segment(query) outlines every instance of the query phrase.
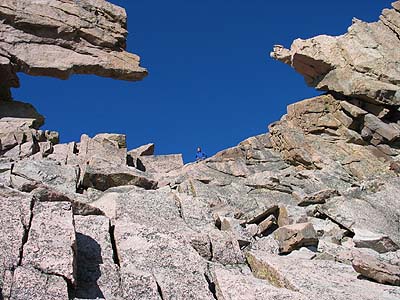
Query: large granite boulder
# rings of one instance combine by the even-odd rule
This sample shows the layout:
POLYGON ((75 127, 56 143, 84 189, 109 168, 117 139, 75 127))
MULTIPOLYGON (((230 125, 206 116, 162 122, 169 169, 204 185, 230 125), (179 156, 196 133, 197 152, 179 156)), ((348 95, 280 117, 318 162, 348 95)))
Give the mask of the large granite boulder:
POLYGON ((155 155, 157 156, 150 155, 146 155, 142 156, 137 159, 137 167, 142 170, 152 173, 167 173, 179 169, 183 167, 183 159, 181 154, 172 154, 170 155, 155 155))
POLYGON ((213 295, 209 288, 206 277, 207 271, 207 264, 198 254, 194 249, 164 234, 158 232, 155 228, 147 227, 138 224, 126 223, 117 223, 115 229, 115 237, 121 268, 121 279, 124 285, 124 297, 129 299, 159 299, 170 299, 174 297, 178 299, 214 299, 213 295), (125 294, 129 290, 130 294, 125 294))
POLYGON ((214 266, 213 275, 215 279, 216 291, 217 299, 232 300, 249 300, 268 299, 283 300, 287 299, 300 300, 310 299, 307 296, 291 290, 283 288, 278 288, 268 283, 264 280, 257 278, 255 278, 247 268, 224 268, 220 266, 214 266))
POLYGON ((127 185, 133 185, 145 188, 146 189, 154 189, 157 185, 157 181, 153 180, 150 176, 140 171, 133 168, 127 166, 121 167, 113 167, 111 166, 107 168, 101 167, 93 167, 87 166, 84 171, 83 178, 81 184, 83 188, 93 187, 101 191, 104 191, 112 187, 127 185))
POLYGON ((129 166, 133 166, 136 167, 138 163, 137 160, 140 156, 146 156, 153 155, 155 146, 154 143, 148 143, 150 144, 143 145, 139 147, 128 151, 127 154, 127 162, 129 166))

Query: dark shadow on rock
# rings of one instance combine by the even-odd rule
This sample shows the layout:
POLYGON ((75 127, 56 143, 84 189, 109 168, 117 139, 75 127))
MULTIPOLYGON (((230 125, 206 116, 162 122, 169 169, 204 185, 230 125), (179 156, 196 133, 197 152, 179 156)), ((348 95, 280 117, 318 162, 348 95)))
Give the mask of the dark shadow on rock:
POLYGON ((0 300, 1 300, 5 299, 3 297, 2 288, 0 288, 0 300))
POLYGON ((368 281, 373 282, 378 284, 383 285, 390 287, 394 287, 394 285, 386 282, 379 282, 375 280, 372 278, 367 277, 361 274, 360 273, 357 277, 358 280, 368 281))
POLYGON ((146 170, 146 168, 140 159, 138 157, 136 164, 136 168, 141 171, 145 172, 146 170))
POLYGON ((87 299, 105 298, 97 282, 101 275, 100 265, 103 263, 100 245, 91 237, 80 233, 76 233, 77 245, 77 284, 74 293, 74 298, 87 299))
MULTIPOLYGON (((0 118, 6 117, 15 118, 22 118, 35 119, 33 124, 33 128, 38 129, 44 124, 44 117, 38 113, 34 107, 31 104, 17 101, 0 101, 0 118)), ((3 92, 0 91, 0 97, 7 97, 8 95, 3 89, 3 92)))

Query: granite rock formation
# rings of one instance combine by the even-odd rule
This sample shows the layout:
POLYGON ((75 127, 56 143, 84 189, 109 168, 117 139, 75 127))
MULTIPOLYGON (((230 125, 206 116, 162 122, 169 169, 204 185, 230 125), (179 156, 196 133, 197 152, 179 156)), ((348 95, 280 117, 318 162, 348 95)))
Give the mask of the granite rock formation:
MULTIPOLYGON (((263 299, 372 299, 400 299, 400 181, 400 117, 395 97, 400 88, 399 81, 390 81, 387 75, 365 81, 369 88, 348 93, 332 84, 328 93, 290 105, 287 114, 269 127, 269 132, 250 138, 203 161, 184 165, 181 155, 154 155, 154 143, 127 150, 125 134, 83 135, 79 141, 60 145, 57 132, 39 130, 45 120, 31 105, 14 101, 0 101, 0 227, 0 300, 39 299, 216 299, 220 300, 263 299), (374 89, 390 85, 394 93, 369 93, 374 89)), ((69 45, 69 34, 80 37, 79 46, 90 42, 95 50, 108 48, 108 55, 124 44, 125 12, 105 1, 97 0, 67 1, 46 0, 24 1, 5 1, 0 4, 0 25, 29 34, 24 24, 35 24, 37 39, 50 38, 69 45), (62 11, 51 21, 36 12, 52 13, 55 6, 65 12, 74 8, 85 22, 86 11, 98 16, 99 22, 96 27, 72 26, 72 33, 62 11)), ((385 60, 395 56, 384 45, 399 43, 398 36, 388 33, 386 41, 367 39, 361 28, 387 28, 384 20, 371 25, 363 23, 348 36, 384 53, 385 60)), ((95 60, 98 67, 84 71, 125 79, 107 54, 95 60)), ((396 1, 392 10, 385 10, 382 18, 393 24, 400 24, 400 1, 396 1)), ((345 51, 330 52, 321 46, 319 55, 334 61, 344 61, 345 51)), ((12 65, 14 71, 28 71, 17 60, 12 65)), ((391 69, 362 73, 368 77, 391 69)), ((8 91, 9 81, 0 78, 1 85, 8 91)), ((358 57, 365 58, 362 47, 358 57)), ((66 74, 75 69, 65 68, 66 74)), ((314 59, 306 58, 311 65, 314 59)))
POLYGON ((398 87, 400 79, 400 52, 395 50, 400 46, 400 29, 399 16, 400 10, 398 2, 394 2, 393 9, 384 9, 378 22, 368 23, 353 18, 353 23, 346 34, 336 37, 322 35, 306 40, 296 39, 289 50, 280 45, 276 45, 270 56, 290 65, 298 72, 303 75, 308 85, 313 86, 320 90, 337 92, 343 95, 382 105, 400 106, 400 93, 398 87))
POLYGON ((58 0, 2 0, 0 4, 0 99, 10 99, 11 95, 9 91, 10 87, 19 87, 19 81, 16 73, 21 72, 32 75, 48 76, 66 79, 73 74, 92 74, 126 80, 140 80, 147 74, 146 70, 139 66, 140 57, 125 51, 127 30, 126 13, 124 9, 103 0, 82 0, 78 1, 58 0))

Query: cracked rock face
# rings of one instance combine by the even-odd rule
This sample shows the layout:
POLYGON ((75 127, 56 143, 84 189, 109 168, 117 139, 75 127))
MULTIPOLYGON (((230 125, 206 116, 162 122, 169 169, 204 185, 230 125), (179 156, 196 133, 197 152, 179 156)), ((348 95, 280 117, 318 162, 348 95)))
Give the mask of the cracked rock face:
POLYGON ((140 60, 138 56, 125 51, 127 30, 126 13, 124 9, 103 0, 87 0, 77 1, 55 0, 3 0, 0 4, 0 99, 6 100, 11 98, 8 89, 12 87, 19 87, 18 72, 40 76, 48 76, 66 79, 73 74, 91 74, 125 80, 141 80, 148 72, 139 65, 140 60))
POLYGON ((71 203, 65 202, 37 202, 34 206, 32 213, 33 217, 29 230, 29 235, 28 240, 23 249, 23 253, 22 266, 31 266, 47 274, 54 274, 64 278, 73 284, 75 277, 75 261, 76 241, 71 203), (59 238, 61 235, 63 238, 59 238))
MULTIPOLYGON (((59 145, 58 133, 38 129, 45 119, 31 106, 17 101, 0 101, 0 300, 51 299, 156 299, 205 299, 230 300, 253 299, 327 299, 331 300, 372 299, 398 300, 400 296, 399 268, 400 264, 400 204, 398 197, 400 190, 400 115, 393 101, 371 94, 347 94, 339 89, 334 92, 291 104, 279 122, 269 125, 269 132, 252 137, 203 161, 184 165, 181 155, 154 155, 154 145, 150 144, 128 151, 124 134, 105 133, 90 137, 84 134, 79 141, 59 145)), ((50 41, 55 49, 79 52, 84 49, 124 55, 125 11, 101 0, 64 1, 59 0, 5 1, 0 3, 0 28, 10 28, 19 34, 7 39, 19 38, 21 34, 36 37, 25 45, 30 52, 44 43, 35 41, 50 41)), ((102 65, 109 59, 100 55, 94 60, 98 67, 80 69, 92 73, 126 79, 114 65, 102 65), (109 71, 99 74, 100 66, 104 66, 109 71)), ((55 71, 54 77, 69 74, 69 69, 28 68, 17 59, 15 64, 7 62, 9 79, 16 70, 38 72, 55 71)), ((394 26, 400 1, 393 4, 396 10, 385 11, 383 15, 394 26)), ((386 28, 383 21, 371 25, 356 22, 354 28, 386 28)), ((377 47, 371 49, 383 50, 387 45, 376 36, 377 47)), ((330 58, 332 53, 322 46, 318 55, 330 58)), ((320 60, 313 70, 328 70, 324 61, 320 60)), ((364 76, 397 70, 388 69, 381 71, 376 64, 377 72, 363 72, 364 76)), ((8 86, 2 85, 0 95, 9 95, 8 86)), ((364 81, 371 91, 377 86, 370 81, 364 81)), ((4 61, 2 50, 0 40, 0 62, 4 61)), ((17 43, 11 50, 17 51, 22 43, 17 43)), ((379 79, 387 84, 385 75, 379 79)), ((286 62, 293 58, 288 54, 286 62)))
POLYGON ((67 284, 61 277, 45 274, 34 268, 18 267, 14 272, 13 283, 9 299, 16 300, 22 300, 26 299, 39 300, 68 299, 67 284))
POLYGON ((306 40, 298 39, 294 41, 290 49, 286 49, 282 46, 276 46, 270 56, 276 59, 290 65, 299 73, 303 75, 308 85, 324 91, 333 91, 369 102, 396 106, 400 105, 400 54, 398 50, 400 46, 400 17, 399 0, 393 3, 393 9, 384 9, 378 22, 368 23, 355 19, 345 35, 334 37, 323 35, 306 40))

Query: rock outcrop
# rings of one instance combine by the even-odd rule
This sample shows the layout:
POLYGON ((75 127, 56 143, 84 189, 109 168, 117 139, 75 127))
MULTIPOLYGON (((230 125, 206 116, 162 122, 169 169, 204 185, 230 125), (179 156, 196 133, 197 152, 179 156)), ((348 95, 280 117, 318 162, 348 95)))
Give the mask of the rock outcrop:
POLYGON ((88 0, 76 1, 54 0, 45 1, 37 0, 3 0, 0 5, 0 100, 11 100, 10 87, 19 87, 18 72, 22 72, 32 75, 49 76, 66 79, 73 74, 92 74, 126 80, 140 80, 147 74, 146 70, 139 66, 139 56, 125 52, 127 31, 126 14, 124 9, 103 0, 88 0))
POLYGON ((400 79, 400 54, 397 50, 400 46, 400 27, 399 20, 400 11, 398 2, 394 2, 393 9, 384 9, 378 22, 368 23, 353 18, 353 23, 346 34, 336 37, 323 35, 305 40, 299 39, 295 40, 290 49, 286 49, 280 45, 275 46, 271 56, 276 59, 290 65, 298 72, 303 75, 308 85, 313 86, 320 90, 337 92, 350 97, 381 105, 400 106, 400 94, 398 86, 400 79))
MULTIPOLYGON (((154 143, 128 151, 124 134, 83 135, 78 143, 58 144, 58 133, 39 129, 45 120, 31 105, 14 101, 0 101, 0 173, 0 241, 0 300, 33 299, 226 299, 379 299, 400 299, 400 203, 398 199, 400 192, 400 116, 396 102, 399 86, 395 68, 378 69, 394 57, 386 46, 398 44, 398 36, 386 31, 400 23, 400 0, 392 4, 395 9, 384 11, 382 21, 372 24, 356 22, 348 34, 339 38, 320 38, 306 42, 312 44, 324 39, 345 45, 356 40, 364 45, 354 55, 360 59, 360 64, 340 65, 335 62, 347 61, 347 53, 326 44, 316 52, 322 59, 293 52, 285 57, 301 72, 305 60, 314 70, 310 79, 324 81, 329 93, 290 105, 281 120, 269 126, 269 132, 250 138, 203 161, 184 165, 181 155, 154 155, 154 143), (336 77, 353 89, 362 63, 375 50, 383 55, 383 61, 377 60, 368 72, 362 72, 366 89, 345 91, 327 80, 336 77), (325 59, 330 62, 330 75, 321 73, 327 65, 325 59), (341 71, 355 78, 340 77, 341 71)), ((11 79, 17 70, 39 75, 63 76, 79 71, 125 79, 138 79, 138 66, 121 70, 108 55, 129 55, 123 52, 126 12, 104 1, 96 0, 69 1, 3 1, 0 5, 0 26, 19 33, 14 36, 35 35, 35 40, 28 40, 25 56, 31 57, 44 40, 53 46, 78 52, 86 47, 105 53, 96 57, 85 51, 96 67, 54 67, 40 61, 33 68, 20 63, 20 58, 8 65, 11 79)), ((10 81, 1 79, 4 94, 9 94, 10 81)), ((18 55, 19 42, 15 48, 8 44, 9 50, 18 55)), ((61 63, 73 65, 80 62, 61 59, 61 63)))

